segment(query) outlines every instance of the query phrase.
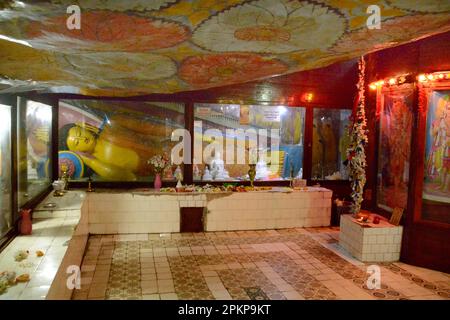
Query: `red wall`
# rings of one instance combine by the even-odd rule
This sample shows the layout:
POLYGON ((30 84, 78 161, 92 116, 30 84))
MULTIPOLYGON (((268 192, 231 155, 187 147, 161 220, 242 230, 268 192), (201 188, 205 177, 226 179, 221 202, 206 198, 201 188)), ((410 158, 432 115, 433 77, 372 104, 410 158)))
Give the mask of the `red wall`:
POLYGON ((353 99, 356 92, 357 70, 357 59, 334 64, 324 68, 295 73, 288 75, 274 77, 264 80, 197 91, 183 92, 172 94, 154 94, 129 98, 93 97, 71 94, 52 94, 58 98, 65 99, 89 98, 98 99, 131 100, 175 101, 182 102, 213 102, 252 104, 266 103, 276 105, 280 104, 292 106, 317 106, 339 108, 351 108, 353 99), (302 94, 310 92, 314 94, 312 102, 302 101, 302 94))
MULTIPOLYGON (((366 83, 368 84, 378 80, 409 73, 415 74, 427 72, 442 71, 450 70, 450 32, 449 32, 423 39, 418 41, 373 53, 366 56, 366 83)), ((375 115, 376 109, 376 91, 367 91, 366 100, 366 114, 368 119, 369 141, 367 153, 368 168, 367 171, 367 184, 366 189, 375 187, 376 179, 376 154, 375 133, 376 119, 375 115)), ((366 207, 375 207, 375 199, 366 202, 366 207)))
MULTIPOLYGON (((449 224, 437 223, 429 220, 423 221, 415 213, 420 213, 420 208, 415 207, 421 202, 416 200, 421 197, 422 191, 414 186, 421 175, 417 172, 416 165, 421 162, 417 159, 419 141, 423 141, 423 132, 415 124, 413 134, 412 146, 409 202, 405 212, 402 225, 404 226, 403 233, 401 256, 401 261, 414 265, 438 270, 450 273, 450 260, 448 254, 448 244, 450 240, 449 224)), ((367 72, 366 76, 367 83, 411 72, 415 76, 421 73, 450 70, 450 32, 431 37, 412 43, 374 53, 367 56, 367 72)), ((366 110, 368 119, 369 141, 367 153, 368 165, 367 173, 368 177, 367 188, 374 190, 376 181, 376 126, 377 122, 376 115, 376 91, 368 91, 366 102, 366 110)), ((365 206, 375 210, 375 199, 365 201, 365 206)), ((404 139, 412 139, 408 135, 404 139)), ((417 105, 413 108, 418 110, 417 105)))
POLYGON ((211 89, 193 93, 193 95, 203 100, 224 100, 231 99, 239 101, 240 100, 245 103, 264 102, 275 104, 283 104, 293 106, 302 106, 309 105, 340 108, 351 108, 353 99, 356 92, 357 70, 357 60, 352 60, 333 64, 324 68, 294 73, 289 75, 275 77, 261 81, 250 82, 243 84, 211 89), (303 93, 313 93, 313 99, 310 104, 302 100, 303 93))

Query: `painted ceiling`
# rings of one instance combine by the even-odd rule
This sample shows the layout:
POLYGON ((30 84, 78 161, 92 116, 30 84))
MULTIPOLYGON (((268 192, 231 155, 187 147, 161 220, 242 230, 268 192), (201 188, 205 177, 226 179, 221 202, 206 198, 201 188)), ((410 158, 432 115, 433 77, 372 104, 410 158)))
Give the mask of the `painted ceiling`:
POLYGON ((450 1, 446 0, 265 0, 135 0, 45 0, 24 1, 0 0, 0 92, 36 89, 60 92, 77 92, 90 95, 124 96, 157 93, 171 93, 209 88, 241 83, 326 66, 339 61, 348 60, 370 52, 450 30, 450 1), (68 30, 66 23, 68 18, 67 7, 77 3, 81 9, 81 30, 68 30), (367 7, 375 4, 381 8, 381 29, 368 29, 366 23, 368 18, 367 7))

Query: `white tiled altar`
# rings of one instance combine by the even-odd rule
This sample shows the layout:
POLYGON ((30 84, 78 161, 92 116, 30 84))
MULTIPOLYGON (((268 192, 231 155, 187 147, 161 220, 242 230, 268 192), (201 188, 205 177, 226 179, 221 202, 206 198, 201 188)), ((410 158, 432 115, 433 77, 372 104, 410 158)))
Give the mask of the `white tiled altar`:
MULTIPOLYGON (((400 257, 400 253, 403 227, 390 224, 385 218, 380 216, 380 224, 367 223, 363 224, 359 223, 350 215, 341 215, 339 244, 357 259, 361 261, 376 262, 398 261, 400 257)), ((371 216, 378 216, 374 214, 371 216)))
POLYGON ((180 232, 180 207, 204 207, 205 219, 205 231, 252 230, 303 227, 330 226, 332 190, 310 187, 306 190, 290 192, 273 192, 269 191, 206 193, 157 193, 149 191, 123 191, 90 193, 87 198, 89 215, 89 233, 96 234, 137 233, 155 233, 180 232))

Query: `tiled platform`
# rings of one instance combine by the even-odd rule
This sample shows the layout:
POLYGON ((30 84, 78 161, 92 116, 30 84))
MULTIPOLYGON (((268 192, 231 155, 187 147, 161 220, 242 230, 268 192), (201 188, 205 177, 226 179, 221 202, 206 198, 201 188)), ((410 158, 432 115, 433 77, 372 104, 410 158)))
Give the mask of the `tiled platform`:
POLYGON ((361 224, 357 222, 356 219, 349 214, 341 215, 340 222, 340 245, 356 258, 361 261, 378 262, 388 262, 399 261, 401 248, 403 226, 396 226, 389 223, 386 218, 378 215, 372 214, 372 220, 376 215, 380 220, 380 224, 368 223, 361 224))
POLYGON ((381 263, 381 289, 370 290, 366 285, 368 264, 361 263, 348 256, 338 245, 338 229, 326 228, 297 229, 229 232, 213 232, 193 234, 171 234, 153 235, 141 234, 92 236, 89 241, 82 268, 81 290, 75 290, 72 299, 251 299, 430 299, 450 299, 450 275, 398 263, 381 263))
POLYGON ((68 247, 68 243, 73 235, 73 231, 79 222, 80 219, 79 210, 67 211, 53 218, 48 218, 34 219, 33 224, 33 234, 28 236, 17 236, 8 246, 5 250, 0 253, 0 271, 12 271, 16 272, 17 276, 21 274, 29 274, 31 279, 29 282, 19 283, 8 288, 6 292, 0 295, 0 300, 41 300, 46 298, 59 267, 68 247), (21 250, 28 250, 29 254, 28 258, 20 262, 15 261, 14 255, 21 250), (43 251, 44 256, 38 257, 35 255, 37 250, 43 251))
POLYGON ((324 188, 316 187, 309 187, 305 190, 288 192, 283 188, 275 188, 271 190, 244 192, 214 192, 176 193, 156 192, 150 189, 119 190, 97 189, 95 193, 88 194, 87 199, 89 211, 89 233, 94 234, 122 234, 137 233, 141 234, 166 232, 171 233, 180 231, 180 208, 189 207, 203 208, 204 216, 204 231, 253 230, 276 229, 295 227, 321 227, 330 225, 332 191, 324 188))
POLYGON ((34 300, 70 298, 71 292, 65 285, 66 277, 65 268, 67 264, 80 264, 83 254, 88 235, 87 224, 87 215, 82 213, 82 206, 85 196, 84 192, 71 191, 63 197, 54 197, 50 193, 42 203, 52 202, 57 204, 57 208, 53 210, 46 209, 41 205, 33 212, 33 230, 31 235, 19 235, 0 253, 0 272, 4 271, 15 272, 17 276, 27 273, 30 277, 30 282, 24 282, 11 286, 0 296, 0 300, 34 300), (15 256, 18 251, 29 251, 28 257, 22 261, 15 261, 15 256), (36 250, 44 253, 43 257, 37 257, 36 250))

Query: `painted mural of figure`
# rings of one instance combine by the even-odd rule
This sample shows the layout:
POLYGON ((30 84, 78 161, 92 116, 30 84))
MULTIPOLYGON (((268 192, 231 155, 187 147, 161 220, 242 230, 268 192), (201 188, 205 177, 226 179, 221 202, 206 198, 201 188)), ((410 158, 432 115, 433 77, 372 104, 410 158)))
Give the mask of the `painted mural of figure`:
POLYGON ((162 152, 163 141, 158 137, 159 131, 163 130, 162 126, 127 116, 122 115, 119 117, 113 117, 104 120, 100 128, 83 123, 67 124, 60 129, 60 150, 69 150, 77 153, 81 158, 85 164, 101 177, 107 180, 124 180, 131 181, 136 180, 138 176, 147 176, 151 173, 146 161, 153 156, 162 152))
POLYGON ((294 139, 293 144, 300 144, 302 140, 302 136, 303 132, 302 133, 303 125, 303 118, 301 113, 300 112, 296 112, 294 118, 294 139))
POLYGON ((430 134, 433 139, 432 140, 431 153, 429 157, 428 168, 428 174, 438 178, 439 184, 436 188, 447 193, 449 185, 450 157, 449 151, 450 139, 450 118, 448 115, 450 112, 450 104, 447 97, 447 103, 441 108, 436 108, 436 119, 432 124, 430 130, 430 134))
POLYGON ((448 101, 444 107, 443 112, 438 124, 437 132, 435 138, 435 145, 434 145, 437 149, 437 153, 440 158, 441 156, 441 167, 439 171, 439 179, 440 183, 438 187, 441 190, 445 192, 448 190, 449 182, 450 160, 450 135, 449 118, 448 114, 450 111, 450 104, 448 101))
POLYGON ((335 134, 333 130, 332 119, 327 117, 322 121, 321 128, 321 135, 323 139, 324 143, 324 164, 326 171, 326 175, 331 174, 337 171, 337 149, 338 147, 335 134))
POLYGON ((312 161, 313 169, 312 167, 313 173, 312 171, 313 176, 318 177, 322 177, 322 171, 321 169, 323 165, 323 139, 321 135, 319 124, 317 119, 315 118, 313 121, 313 138, 312 149, 313 147, 312 154, 312 161))
POLYGON ((409 132, 412 124, 412 119, 410 114, 407 110, 407 107, 403 99, 394 99, 391 110, 391 125, 389 134, 387 138, 389 142, 390 164, 390 175, 393 180, 394 192, 402 188, 403 188, 403 181, 405 166, 409 161, 408 156, 409 158, 410 143, 409 139, 405 139, 405 132, 409 132))

